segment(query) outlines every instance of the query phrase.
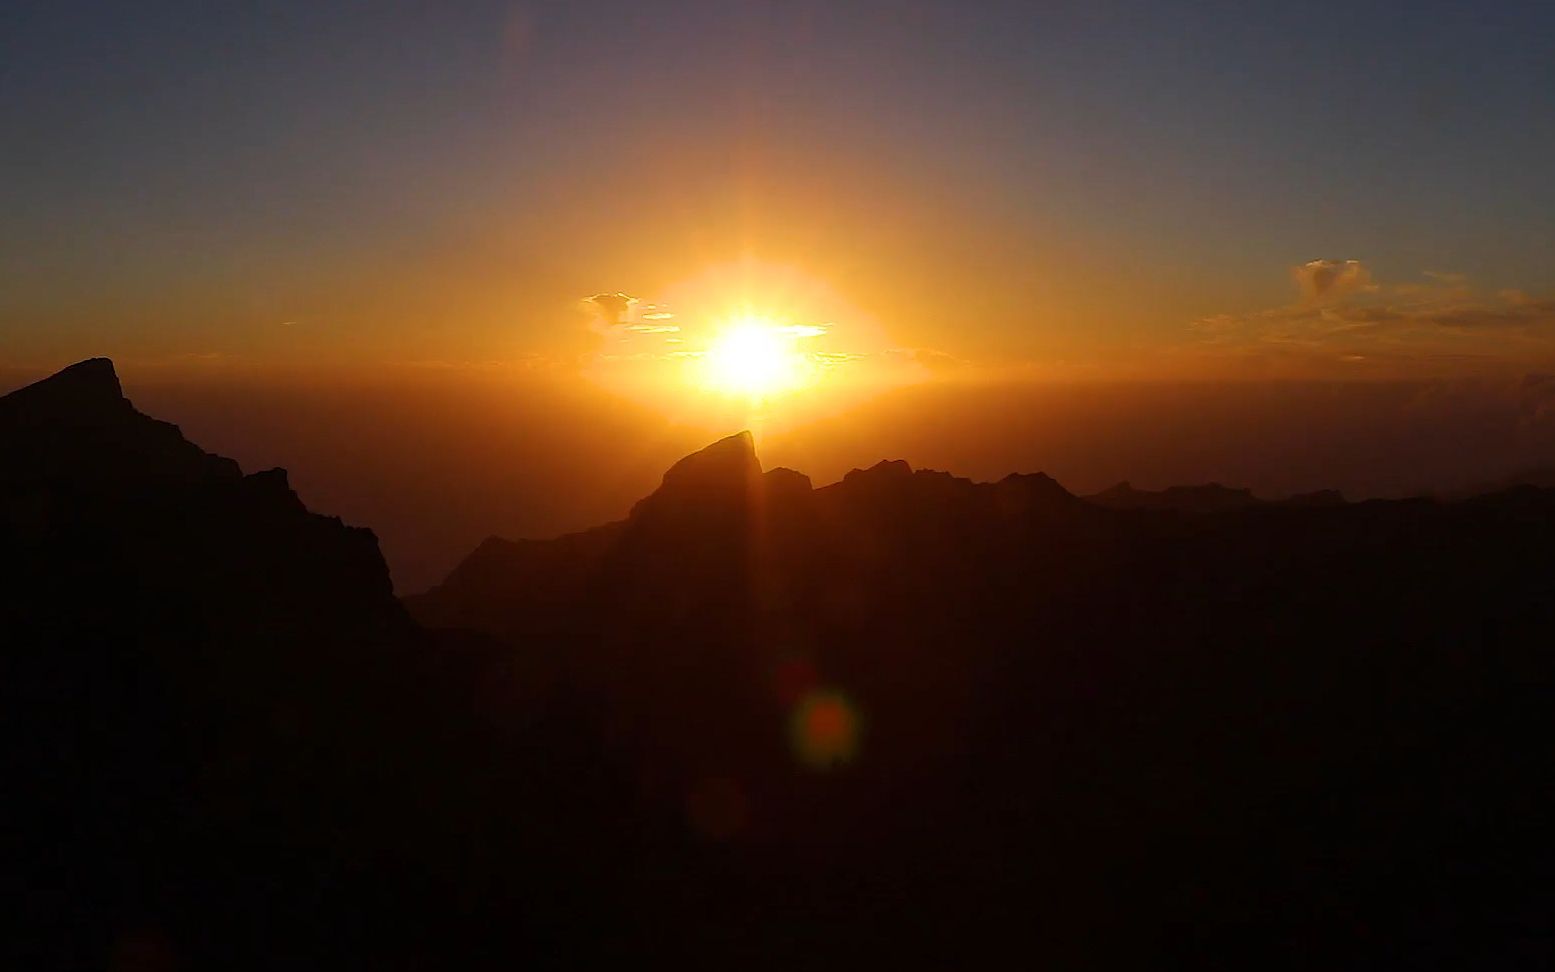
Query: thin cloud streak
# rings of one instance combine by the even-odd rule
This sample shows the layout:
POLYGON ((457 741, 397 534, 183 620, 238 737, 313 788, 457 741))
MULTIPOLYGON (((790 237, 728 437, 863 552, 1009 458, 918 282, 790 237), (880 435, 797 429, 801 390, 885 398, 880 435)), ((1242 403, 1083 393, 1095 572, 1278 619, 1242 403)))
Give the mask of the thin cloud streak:
POLYGON ((1379 284, 1360 260, 1314 260, 1291 269, 1299 292, 1294 303, 1251 313, 1217 315, 1193 321, 1191 349, 1206 355, 1278 359, 1336 366, 1383 365, 1388 371, 1437 370, 1456 365, 1522 369, 1555 360, 1555 298, 1535 297, 1511 289, 1488 295, 1477 292, 1463 274, 1427 272, 1424 281, 1379 284))

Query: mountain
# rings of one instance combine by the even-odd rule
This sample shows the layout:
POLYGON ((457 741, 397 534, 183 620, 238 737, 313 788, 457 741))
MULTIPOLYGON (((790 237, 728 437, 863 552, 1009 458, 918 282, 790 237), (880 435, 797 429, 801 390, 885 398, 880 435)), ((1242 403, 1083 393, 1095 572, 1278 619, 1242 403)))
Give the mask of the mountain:
POLYGON ((1249 489, 1227 487, 1217 483, 1194 486, 1174 486, 1158 491, 1138 490, 1125 481, 1104 491, 1084 497, 1088 503, 1114 510, 1137 510, 1170 511, 1189 514, 1231 513, 1266 506, 1322 507, 1343 505, 1346 501, 1340 492, 1331 489, 1293 495, 1282 500, 1269 501, 1256 498, 1249 489))
POLYGON ((1542 489, 1555 489, 1555 466, 1541 466, 1523 469, 1512 474, 1493 481, 1483 482, 1471 487, 1445 493, 1444 498, 1451 500, 1460 500, 1485 495, 1503 492, 1526 486, 1530 486, 1542 489))
POLYGON ((1282 505, 1300 507, 1330 507, 1344 505, 1347 501, 1339 490, 1326 489, 1304 493, 1295 494, 1278 502, 1282 505))
POLYGON ((1555 619, 1555 583, 1544 553, 1555 538, 1555 493, 1534 491, 1454 505, 1422 500, 1349 504, 1330 490, 1269 504, 1219 485, 1079 499, 1042 474, 983 484, 889 460, 817 489, 791 470, 762 471, 744 434, 683 460, 624 521, 552 541, 487 541, 439 586, 405 604, 427 626, 475 629, 507 642, 517 657, 597 702, 604 740, 637 779, 634 814, 690 829, 685 839, 728 847, 738 864, 689 857, 673 902, 643 887, 627 892, 676 943, 749 935, 775 965, 791 935, 901 960, 1018 946, 1068 965, 1267 963, 1274 942, 1293 940, 1339 964, 1435 961, 1448 954, 1519 965, 1551 938, 1537 895, 1553 866, 1532 801, 1543 761, 1526 743, 1554 727, 1547 702, 1555 671, 1544 634, 1555 619), (827 713, 818 743, 806 720, 827 713), (785 918, 760 917, 780 899, 785 918))
POLYGON ((176 426, 144 416, 124 397, 111 361, 99 357, 81 362, 52 376, 0 398, 0 440, 5 446, 7 462, 0 469, 0 486, 11 492, 26 488, 85 490, 111 494, 147 484, 190 484, 238 479, 240 472, 234 461, 206 453, 184 439, 176 426))
POLYGON ((366 954, 368 930, 321 934, 319 924, 354 913, 349 900, 406 878, 404 870, 367 879, 363 867, 405 856, 406 848, 386 835, 415 829, 425 849, 446 826, 417 794, 422 786, 449 785, 423 740, 464 730, 450 707, 432 716, 442 668, 395 598, 373 533, 306 510, 279 469, 244 476, 235 462, 200 450, 171 425, 140 414, 123 394, 111 362, 94 358, 0 399, 0 610, 9 795, 4 869, 16 888, 11 915, 32 933, 8 940, 8 968, 104 968, 149 950, 188 967, 270 967, 277 959, 260 944, 271 939, 283 950, 308 940, 340 957, 366 954))
POLYGON ((680 461, 666 473, 658 490, 638 503, 624 521, 549 541, 488 539, 435 588, 404 600, 411 613, 427 627, 475 629, 506 637, 555 629, 570 620, 611 618, 628 602, 685 602, 685 610, 707 611, 731 603, 726 586, 760 562, 768 589, 740 594, 761 597, 769 610, 784 593, 815 585, 816 578, 799 576, 819 568, 819 561, 853 557, 901 542, 903 528, 936 532, 1042 524, 1059 529, 1090 522, 1083 504, 1046 475, 1012 475, 996 484, 979 484, 936 471, 914 470, 903 460, 884 461, 868 470, 853 470, 839 483, 817 490, 803 474, 780 467, 763 473, 750 434, 740 432, 680 461))
POLYGON ((102 363, 0 399, 0 454, 31 457, 1 480, 0 596, 14 826, 6 854, 24 927, 15 968, 113 967, 153 958, 194 968, 512 968, 671 962, 692 967, 926 967, 1017 961, 1071 968, 1136 966, 1547 967, 1551 947, 1548 755, 1536 741, 1552 735, 1555 493, 1530 487, 1467 500, 1345 503, 1335 493, 1250 505, 1218 486, 1212 503, 1112 510, 1035 473, 985 484, 889 459, 820 488, 796 470, 763 468, 747 433, 687 456, 619 521, 553 540, 486 540, 436 588, 396 604, 371 534, 305 510, 278 471, 246 476, 131 407, 102 363))
POLYGON ((1151 510, 1173 510, 1188 513, 1211 513, 1246 509, 1262 503, 1249 490, 1227 487, 1214 483, 1197 486, 1175 486, 1159 491, 1137 490, 1127 482, 1122 482, 1106 490, 1086 497, 1088 502, 1111 509, 1122 510, 1146 509, 1151 510))

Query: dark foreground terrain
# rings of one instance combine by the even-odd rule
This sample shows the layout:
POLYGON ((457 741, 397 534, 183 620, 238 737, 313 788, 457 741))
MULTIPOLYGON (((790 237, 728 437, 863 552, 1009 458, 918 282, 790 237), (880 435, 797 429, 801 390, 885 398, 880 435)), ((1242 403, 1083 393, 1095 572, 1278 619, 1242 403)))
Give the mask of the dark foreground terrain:
POLYGON ((439 588, 398 603, 372 534, 305 510, 279 470, 247 476, 129 405, 107 360, 96 359, 0 399, 0 609, 8 774, 4 859, 13 968, 576 968, 587 962, 784 968, 969 967, 1548 968, 1555 960, 1549 742, 1555 722, 1555 491, 1523 487, 1456 501, 1346 502, 1330 493, 1270 504, 1222 486, 1075 497, 1041 474, 981 484, 888 461, 819 490, 793 470, 761 470, 748 435, 733 436, 679 462, 624 521, 550 541, 487 540, 439 588))

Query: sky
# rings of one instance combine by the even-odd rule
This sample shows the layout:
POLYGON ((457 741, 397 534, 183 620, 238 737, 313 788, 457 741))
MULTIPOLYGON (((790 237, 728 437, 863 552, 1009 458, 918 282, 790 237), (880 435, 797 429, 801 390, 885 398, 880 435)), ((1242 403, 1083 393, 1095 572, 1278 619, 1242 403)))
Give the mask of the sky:
MULTIPOLYGON (((591 350, 578 298, 617 290, 654 301, 717 267, 759 265, 840 298, 797 315, 851 311, 833 330, 874 329, 880 348, 924 348, 986 366, 1139 367, 1169 348, 1233 373, 1247 362, 1225 361, 1227 343, 1306 342, 1326 307, 1297 277, 1309 261, 1358 261, 1372 289, 1349 291, 1365 314, 1413 313, 1402 351, 1485 356, 1482 321, 1509 314, 1500 331, 1549 321, 1555 241, 1555 9, 1546 4, 747 3, 66 3, 7 4, 0 20, 0 207, 0 331, 10 360, 51 365, 96 352, 149 360, 205 355, 288 362, 571 360, 591 350)), ((1349 357, 1401 353, 1393 336, 1340 347, 1349 357)))
POLYGON ((0 5, 0 392, 92 355, 113 356, 135 402, 252 469, 284 464, 311 505, 378 528, 401 586, 424 587, 485 534, 543 535, 621 515, 677 455, 741 427, 756 427, 763 458, 825 480, 896 455, 981 478, 1045 468, 1076 490, 1219 479, 1274 495, 1327 486, 1382 496, 1484 480, 1555 457, 1555 4, 1537 3, 744 2, 56 2, 0 5), (730 324, 751 318, 781 331, 812 378, 762 401, 731 398, 703 373, 730 324))

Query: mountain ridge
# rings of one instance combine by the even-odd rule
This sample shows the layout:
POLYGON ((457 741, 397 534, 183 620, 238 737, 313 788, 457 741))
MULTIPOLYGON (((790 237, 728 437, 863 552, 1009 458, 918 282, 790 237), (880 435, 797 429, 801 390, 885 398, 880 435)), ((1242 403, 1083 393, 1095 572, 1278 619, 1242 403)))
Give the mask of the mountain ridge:
POLYGON ((1546 759, 1529 741, 1555 733, 1548 631, 1555 628, 1555 491, 1526 487, 1455 503, 1426 499, 1345 503, 1335 493, 1247 505, 1218 510, 1107 509, 1036 473, 985 483, 888 459, 818 488, 793 469, 762 470, 750 435, 729 436, 682 460, 622 520, 549 540, 486 540, 432 592, 396 601, 372 532, 306 510, 281 469, 245 475, 134 411, 101 363, 1 406, 0 453, 26 442, 52 467, 0 481, 0 628, 7 636, 6 704, 19 826, 6 835, 24 923, 38 930, 18 968, 104 967, 117 942, 153 939, 193 967, 506 967, 652 956, 701 965, 989 964, 1025 950, 1073 967, 1278 965, 1294 940, 1325 965, 1518 967, 1530 942, 1555 940, 1541 893, 1555 876, 1535 789, 1546 759))
POLYGON ((178 426, 144 415, 125 397, 111 359, 99 358, 82 361, 44 379, 0 397, 0 441, 6 442, 8 462, 0 469, 0 481, 15 486, 26 484, 69 483, 74 490, 109 492, 139 484, 206 482, 237 479, 242 473, 235 461, 208 453, 183 438, 178 426))

